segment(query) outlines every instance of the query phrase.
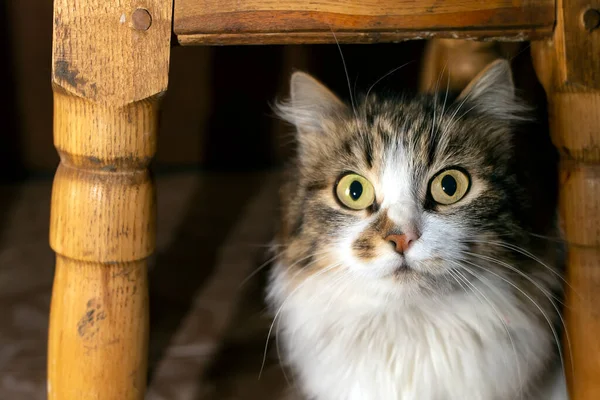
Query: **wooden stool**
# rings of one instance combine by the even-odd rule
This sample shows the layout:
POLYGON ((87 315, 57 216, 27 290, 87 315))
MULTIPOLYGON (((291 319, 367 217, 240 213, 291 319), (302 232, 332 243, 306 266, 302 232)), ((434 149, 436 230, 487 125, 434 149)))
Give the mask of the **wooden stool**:
POLYGON ((600 0, 448 0, 443 2, 407 0, 342 0, 338 1, 272 0, 87 0, 55 0, 53 41, 54 143, 62 159, 53 186, 50 243, 57 255, 50 324, 48 371, 48 396, 50 400, 108 400, 143 399, 146 385, 148 330, 148 307, 147 260, 155 246, 155 189, 147 168, 156 150, 156 132, 160 100, 167 87, 171 38, 183 45, 333 43, 333 31, 341 43, 362 43, 437 38, 513 41, 534 40, 532 50, 537 73, 547 93, 552 138, 561 154, 561 214, 570 248, 568 269, 567 320, 572 352, 568 377, 572 400, 600 400, 600 220, 600 0))

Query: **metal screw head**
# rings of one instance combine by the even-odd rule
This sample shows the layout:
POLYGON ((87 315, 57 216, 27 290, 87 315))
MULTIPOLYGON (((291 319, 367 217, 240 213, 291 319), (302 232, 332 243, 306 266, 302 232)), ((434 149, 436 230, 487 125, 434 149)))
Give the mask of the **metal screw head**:
POLYGON ((144 31, 149 29, 152 23, 152 17, 148 10, 139 8, 134 11, 132 15, 133 27, 137 30, 142 30, 144 31))
POLYGON ((586 30, 590 32, 594 30, 600 26, 600 10, 591 8, 584 12, 583 17, 583 23, 586 30))

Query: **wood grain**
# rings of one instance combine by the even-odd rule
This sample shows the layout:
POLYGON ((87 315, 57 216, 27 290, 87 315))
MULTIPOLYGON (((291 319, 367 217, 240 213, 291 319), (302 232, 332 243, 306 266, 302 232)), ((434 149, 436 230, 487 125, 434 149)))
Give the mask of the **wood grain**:
POLYGON ((148 313, 147 266, 144 260, 134 262, 110 264, 82 262, 58 255, 55 274, 49 342, 49 365, 48 398, 53 399, 143 399, 146 386, 146 355, 148 343, 148 313))
POLYGON ((346 42, 360 41, 364 43, 403 40, 409 38, 426 38, 434 36, 451 37, 482 37, 513 40, 549 35, 554 22, 554 0, 493 0, 484 2, 476 0, 456 0, 440 2, 435 0, 416 1, 410 0, 344 0, 340 1, 320 0, 307 2, 303 0, 251 0, 242 2, 235 0, 180 0, 175 3, 174 29, 181 44, 199 44, 302 43, 325 43, 334 41, 332 30, 346 42))
POLYGON ((57 254, 56 271, 52 296, 48 356, 48 400, 121 399, 140 400, 144 398, 147 370, 148 308, 147 259, 155 247, 155 188, 147 168, 156 151, 156 134, 160 99, 167 88, 171 32, 172 2, 162 0, 125 1, 120 0, 54 0, 54 15, 52 80, 54 95, 54 142, 61 159, 53 184, 50 230, 50 244, 57 254))
POLYGON ((283 45, 306 44, 336 44, 336 38, 339 43, 350 44, 396 43, 409 40, 422 40, 436 38, 446 38, 485 41, 520 42, 528 40, 545 38, 551 35, 553 28, 549 27, 531 28, 526 31, 519 29, 503 29, 495 30, 489 29, 484 31, 476 30, 406 31, 384 32, 359 31, 345 32, 336 32, 334 37, 330 31, 324 32, 257 33, 231 33, 199 34, 183 34, 177 36, 178 43, 184 46, 205 45, 283 45))
POLYGON ((600 218, 600 82, 600 31, 587 31, 581 17, 589 7, 600 8, 600 1, 557 0, 557 25, 552 40, 532 43, 532 55, 538 76, 547 93, 551 133, 553 141, 561 154, 560 181, 560 208, 563 228, 569 247, 567 278, 570 285, 567 289, 566 304, 566 326, 570 340, 570 352, 567 346, 564 352, 568 357, 567 374, 571 400, 590 400, 600 398, 600 311, 600 218))

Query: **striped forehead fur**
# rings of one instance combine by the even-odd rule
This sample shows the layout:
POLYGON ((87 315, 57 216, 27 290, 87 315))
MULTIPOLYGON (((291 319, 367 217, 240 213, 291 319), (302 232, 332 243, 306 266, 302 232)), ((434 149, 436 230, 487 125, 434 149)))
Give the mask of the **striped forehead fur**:
MULTIPOLYGON (((324 207, 317 199, 333 197, 333 186, 337 178, 346 171, 368 171, 375 176, 381 174, 387 157, 401 147, 406 158, 402 161, 411 165, 416 180, 421 182, 412 189, 420 192, 424 200, 426 177, 432 167, 446 165, 465 165, 498 184, 504 183, 504 194, 518 194, 518 188, 511 187, 512 177, 506 174, 510 164, 511 139, 510 134, 511 120, 491 118, 483 113, 472 110, 466 115, 462 115, 463 110, 469 103, 443 104, 438 97, 423 96, 408 100, 400 97, 383 98, 372 93, 368 99, 363 99, 358 105, 356 114, 349 108, 337 109, 335 114, 324 114, 315 118, 322 118, 310 126, 313 131, 298 132, 299 152, 290 173, 287 187, 295 186, 295 196, 302 198, 301 202, 291 199, 289 210, 296 220, 301 219, 299 212, 306 215, 313 209, 305 206, 314 203, 317 214, 348 214, 330 205, 324 207), (322 191, 321 196, 309 199, 303 198, 317 195, 317 190, 322 191)), ((285 109, 287 119, 291 121, 292 109, 285 109)), ((492 193, 487 196, 492 200, 496 196, 492 193)))

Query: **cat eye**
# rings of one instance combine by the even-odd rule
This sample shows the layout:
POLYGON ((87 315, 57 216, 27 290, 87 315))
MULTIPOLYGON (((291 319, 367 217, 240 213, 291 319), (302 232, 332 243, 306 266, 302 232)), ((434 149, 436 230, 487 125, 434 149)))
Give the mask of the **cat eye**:
POLYGON ((452 168, 441 171, 433 178, 430 184, 430 194, 434 201, 443 205, 450 205, 456 203, 464 197, 470 188, 470 177, 466 172, 456 168, 452 168))
POLYGON ((361 210, 365 209, 373 204, 375 200, 375 192, 372 184, 365 178, 357 174, 351 173, 344 176, 338 181, 335 192, 340 202, 347 207, 354 210, 361 210))

